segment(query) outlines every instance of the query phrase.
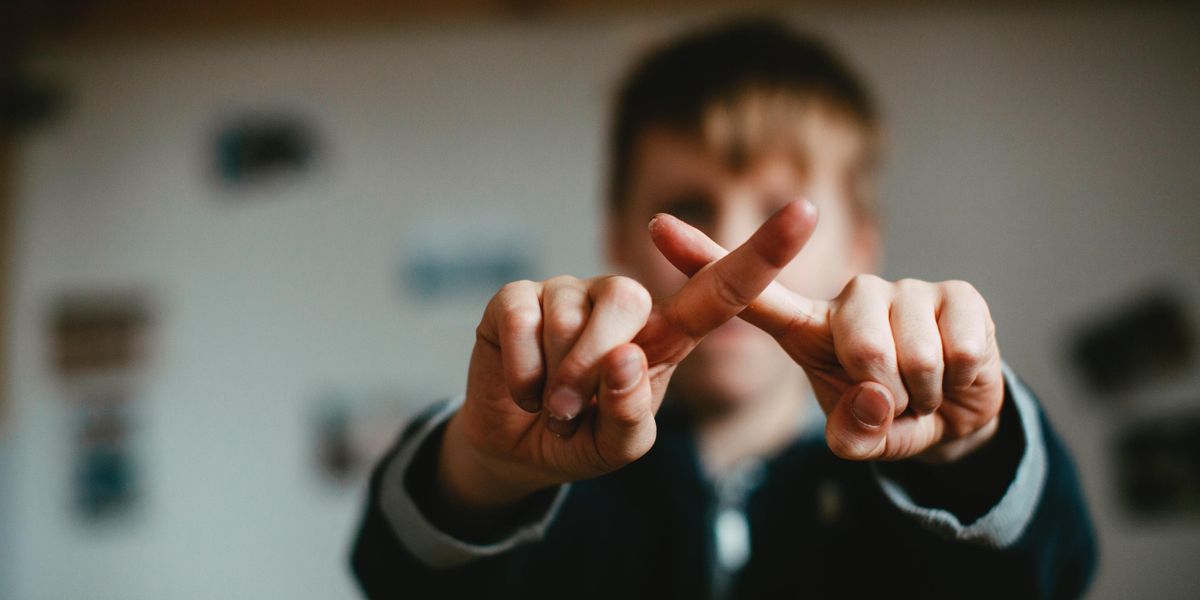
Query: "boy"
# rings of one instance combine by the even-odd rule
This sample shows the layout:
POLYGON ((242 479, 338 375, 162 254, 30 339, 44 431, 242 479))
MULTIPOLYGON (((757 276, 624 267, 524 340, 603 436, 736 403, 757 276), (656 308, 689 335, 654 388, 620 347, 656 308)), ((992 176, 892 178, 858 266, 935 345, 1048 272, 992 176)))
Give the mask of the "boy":
POLYGON ((1095 548, 1090 524, 1069 458, 1028 391, 1003 365, 984 298, 965 282, 886 281, 874 276, 880 241, 871 193, 877 122, 869 96, 848 69, 823 46, 773 23, 747 20, 700 32, 658 49, 630 74, 619 93, 611 144, 609 258, 625 276, 514 282, 501 289, 483 311, 463 401, 436 405, 408 428, 372 477, 368 509, 354 548, 353 566, 368 596, 439 595, 634 597, 761 597, 791 591, 816 597, 896 593, 938 597, 1072 597, 1081 594, 1093 568, 1095 548))

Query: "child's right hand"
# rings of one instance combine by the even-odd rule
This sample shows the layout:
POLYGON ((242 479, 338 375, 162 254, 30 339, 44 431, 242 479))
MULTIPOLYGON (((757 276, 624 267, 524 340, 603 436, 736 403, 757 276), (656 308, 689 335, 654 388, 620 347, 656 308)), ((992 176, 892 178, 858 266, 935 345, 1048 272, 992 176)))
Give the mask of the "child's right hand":
POLYGON ((445 498, 461 509, 486 511, 508 506, 543 488, 609 473, 643 456, 655 442, 655 416, 675 367, 705 335, 749 306, 802 248, 816 226, 816 209, 809 201, 793 201, 767 220, 745 244, 694 275, 675 295, 654 302, 645 288, 631 278, 612 276, 584 280, 563 276, 540 282, 524 281, 507 284, 492 298, 481 320, 470 364, 465 403, 447 425, 439 455, 438 486, 445 498))

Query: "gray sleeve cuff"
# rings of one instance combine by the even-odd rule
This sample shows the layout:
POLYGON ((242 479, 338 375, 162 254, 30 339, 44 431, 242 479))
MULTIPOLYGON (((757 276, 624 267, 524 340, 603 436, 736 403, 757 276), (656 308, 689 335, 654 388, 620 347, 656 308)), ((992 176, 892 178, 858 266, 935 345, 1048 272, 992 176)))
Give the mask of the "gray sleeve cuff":
POLYGON ((403 441, 399 450, 385 468, 381 485, 380 506, 384 517, 401 543, 422 563, 433 568, 447 568, 462 565, 478 558, 500 554, 522 545, 540 540, 557 513, 569 489, 568 485, 561 486, 546 511, 535 521, 518 526, 506 538, 487 544, 473 544, 455 538, 436 528, 422 513, 414 501, 405 484, 407 473, 418 451, 432 432, 456 412, 463 400, 461 396, 445 403, 408 439, 403 441))
POLYGON ((979 519, 969 525, 963 525, 956 516, 946 510, 920 506, 914 503, 907 491, 896 482, 883 476, 877 468, 873 471, 884 493, 895 506, 921 523, 927 528, 946 537, 999 549, 1012 545, 1021 535, 1032 518, 1043 491, 1047 470, 1046 448, 1036 402, 1032 393, 1016 377, 1005 363, 1002 368, 1007 388, 1018 414, 1025 440, 1025 448, 1014 479, 998 503, 979 519))

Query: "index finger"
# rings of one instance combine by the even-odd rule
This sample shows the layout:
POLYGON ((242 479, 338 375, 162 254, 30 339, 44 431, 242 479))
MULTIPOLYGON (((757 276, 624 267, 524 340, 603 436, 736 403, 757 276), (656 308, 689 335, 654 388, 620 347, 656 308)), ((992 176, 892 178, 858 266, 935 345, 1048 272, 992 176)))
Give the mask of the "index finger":
MULTIPOLYGON (((817 218, 817 209, 809 200, 796 200, 783 207, 762 224, 746 242, 723 257, 698 270, 676 294, 665 301, 661 308, 665 317, 684 335, 697 340, 741 312, 758 298, 782 270, 803 247, 815 229, 817 218)), ((654 218, 650 226, 652 232, 661 222, 662 216, 654 218)))

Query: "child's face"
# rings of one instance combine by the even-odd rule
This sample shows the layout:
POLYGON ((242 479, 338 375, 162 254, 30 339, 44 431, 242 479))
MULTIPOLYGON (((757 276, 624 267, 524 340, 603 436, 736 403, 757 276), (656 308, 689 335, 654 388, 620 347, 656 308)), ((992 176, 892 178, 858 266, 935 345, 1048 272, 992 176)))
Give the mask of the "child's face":
MULTIPOLYGON (((742 243, 772 212, 795 197, 806 196, 815 202, 821 214, 816 232, 797 258, 784 270, 778 280, 796 292, 825 299, 835 296, 853 275, 876 269, 877 236, 874 228, 854 218, 849 200, 851 159, 861 136, 851 124, 827 118, 817 118, 811 131, 813 149, 802 163, 782 154, 768 155, 741 172, 732 171, 697 139, 660 129, 646 130, 636 147, 625 208, 612 224, 609 255, 618 268, 643 283, 655 298, 672 294, 686 279, 660 255, 645 232, 648 221, 655 213, 668 212, 693 224, 729 250, 742 243)), ((710 334, 685 361, 672 379, 672 389, 697 408, 718 409, 748 401, 791 381, 797 367, 768 335, 736 318, 710 334)))

